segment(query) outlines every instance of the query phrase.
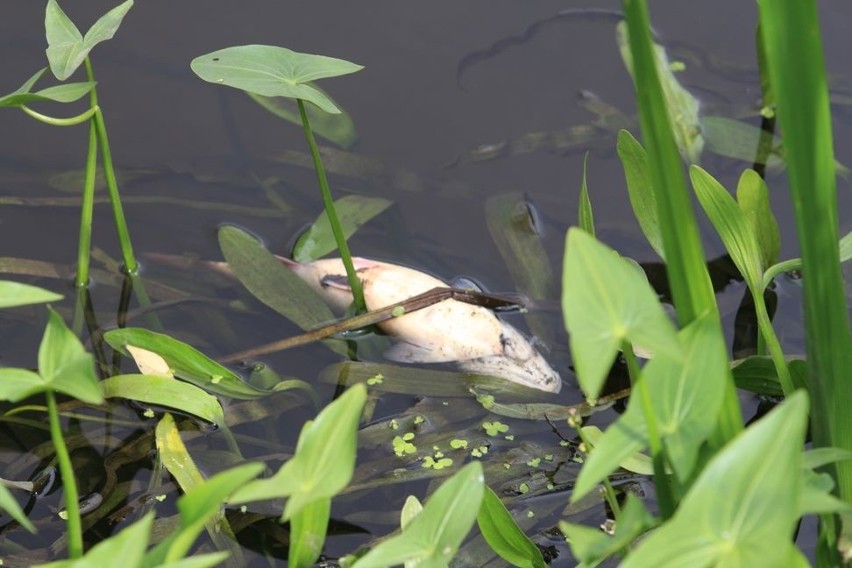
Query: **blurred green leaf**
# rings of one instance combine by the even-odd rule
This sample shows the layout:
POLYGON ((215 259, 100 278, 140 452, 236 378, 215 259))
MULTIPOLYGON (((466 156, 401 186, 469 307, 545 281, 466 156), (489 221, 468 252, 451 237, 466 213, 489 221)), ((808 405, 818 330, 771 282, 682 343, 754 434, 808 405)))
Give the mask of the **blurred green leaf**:
POLYGON ((759 290, 763 273, 763 263, 759 244, 752 225, 748 221, 743 211, 725 188, 708 173, 694 164, 690 169, 690 177, 697 197, 724 244, 727 251, 751 290, 759 290))
POLYGON ((39 287, 11 281, 0 281, 0 308, 6 308, 41 303, 53 302, 61 300, 63 296, 39 287))
MULTIPOLYGON (((680 154, 689 163, 698 163, 704 146, 704 139, 698 114, 700 103, 690 92, 682 87, 673 72, 665 50, 662 46, 653 43, 653 57, 669 120, 671 131, 680 154)), ((623 21, 616 25, 616 38, 624 64, 635 83, 636 79, 627 23, 623 21)))
POLYGON ((0 97, 0 108, 7 107, 18 107, 33 102, 49 101, 65 103, 74 102, 87 94, 95 84, 94 82, 82 82, 65 84, 46 88, 36 92, 30 92, 36 81, 42 76, 46 69, 44 68, 34 74, 31 78, 15 91, 4 96, 0 97))
POLYGON ((617 146, 617 151, 623 167, 630 202, 635 216, 646 239, 660 258, 665 259, 665 253, 660 229, 655 195, 650 178, 647 153, 640 143, 627 130, 621 130, 618 135, 617 146))
POLYGON ((592 206, 589 196, 587 184, 587 173, 588 151, 584 157, 580 196, 579 196, 578 219, 578 226, 593 236, 595 235, 594 218, 592 206))
POLYGON ((764 180, 754 170, 746 169, 741 176, 737 188, 737 201, 746 221, 751 227, 757 239, 762 260, 761 271, 777 262, 780 250, 780 234, 777 221, 771 209, 768 188, 764 180))
POLYGON ((630 342, 636 347, 652 353, 679 353, 679 344, 672 324, 644 276, 614 251, 595 240, 592 236, 578 228, 570 228, 566 238, 566 248, 563 272, 563 291, 562 302, 566 328, 569 332, 571 349, 580 384, 588 399, 597 398, 610 368, 623 342, 630 342))
MULTIPOLYGON (((307 105, 306 110, 314 133, 346 150, 352 149, 358 139, 354 123, 351 117, 344 109, 340 108, 328 93, 315 84, 309 82, 309 86, 323 94, 336 105, 341 112, 337 114, 330 114, 313 105, 307 105)), ((301 117, 296 102, 290 99, 279 97, 266 97, 248 91, 249 96, 262 107, 282 119, 302 127, 301 117)))
POLYGON ((174 561, 183 557, 190 552, 192 546, 207 522, 220 513, 225 502, 231 494, 261 473, 264 468, 262 463, 247 463, 229 469, 215 475, 184 494, 177 502, 177 507, 180 514, 180 528, 170 534, 146 555, 145 566, 161 566, 170 559, 174 561))
POLYGON ((745 359, 733 362, 732 369, 735 382, 738 388, 766 396, 783 396, 783 390, 780 384, 774 363, 769 356, 752 356, 745 359))
POLYGON ((6 400, 12 402, 17 402, 35 394, 41 393, 48 388, 48 384, 41 376, 36 373, 26 369, 14 368, 0 368, 0 400, 6 400))
POLYGON ((212 393, 238 399, 249 399, 262 397, 273 391, 259 389, 247 383, 237 374, 209 358, 194 348, 169 336, 140 328, 124 328, 109 330, 103 337, 110 346, 126 355, 131 356, 127 346, 138 347, 156 353, 164 359, 175 376, 212 393))
POLYGON ((211 83, 222 84, 267 97, 280 96, 310 101, 326 112, 336 114, 340 111, 330 98, 309 83, 315 80, 349 74, 362 70, 362 66, 336 58, 295 52, 285 48, 263 45, 247 45, 226 48, 194 58, 190 67, 200 78, 211 83))
MULTIPOLYGON (((701 123, 706 142, 706 149, 716 154, 750 163, 754 163, 760 147, 762 132, 761 128, 741 121, 721 116, 706 116, 701 118, 701 123)), ((776 136, 772 140, 772 148, 766 165, 768 169, 776 171, 784 166, 782 155, 781 138, 776 136)))
POLYGON ((478 525, 481 533, 491 548, 505 560, 515 566, 523 568, 543 568, 547 566, 539 549, 521 530, 501 500, 486 484, 484 488, 483 498, 477 518, 478 525))
POLYGON ((123 568, 134 568, 142 566, 145 550, 148 544, 154 517, 154 513, 148 513, 138 521, 133 523, 113 536, 100 542, 93 547, 81 558, 48 563, 39 566, 54 568, 100 568, 106 566, 119 566, 123 568))
MULTIPOLYGON (((681 484, 688 481, 697 460, 699 448, 717 427, 717 418, 723 397, 723 378, 727 371, 726 363, 715 356, 718 349, 723 348, 723 338, 714 332, 714 321, 708 316, 697 320, 680 332, 683 353, 674 357, 660 353, 643 368, 639 380, 644 382, 650 394, 651 406, 657 430, 666 450, 672 470, 681 484)), ((579 474, 572 497, 573 502, 587 494, 626 459, 648 447, 649 441, 645 410, 642 404, 629 404, 627 411, 607 429, 590 454, 579 474)))
POLYGON ((330 517, 331 500, 328 496, 309 503, 305 505, 290 518, 290 543, 288 553, 288 567, 299 568, 309 568, 314 566, 322 552, 330 517))
POLYGON ((281 467, 278 472, 269 478, 249 483, 232 497, 233 504, 284 497, 289 497, 283 512, 282 520, 287 521, 313 501, 334 496, 346 487, 352 476, 355 464, 358 426, 366 398, 366 388, 359 384, 352 387, 321 411, 314 421, 307 422, 302 429, 294 456, 281 467))
POLYGON ((90 52, 96 45, 113 37, 124 17, 133 4, 133 0, 127 0, 100 17, 89 30, 84 37, 60 7, 56 0, 48 0, 45 16, 45 25, 48 47, 46 51, 51 70, 60 81, 67 79, 78 69, 90 52))
POLYGON ((808 405, 806 392, 800 390, 738 436, 711 459, 682 501, 673 517, 640 543, 621 565, 625 568, 654 566, 660 568, 691 566, 789 566, 794 547, 790 539, 799 516, 798 504, 802 489, 802 449, 807 421, 808 405))
POLYGON ((98 380, 92 355, 86 351, 81 342, 65 324, 61 317, 49 307, 49 318, 43 339, 39 347, 38 360, 39 373, 49 389, 68 395, 91 404, 99 404, 103 402, 103 398, 98 380))
POLYGON ((224 414, 221 405, 216 397, 210 395, 202 389, 191 384, 170 378, 146 374, 128 374, 110 377, 101 382, 103 393, 106 398, 118 397, 172 408, 215 424, 219 427, 225 426, 224 414))
MULTIPOLYGON (((345 238, 349 238, 363 225, 389 207, 394 202, 382 198, 357 195, 349 195, 336 200, 334 204, 345 238)), ((293 250, 293 259, 299 262, 311 262, 337 250, 336 242, 326 213, 322 212, 308 230, 300 236, 293 250)))
MULTIPOLYGON (((651 457, 642 453, 640 450, 624 458, 618 463, 618 467, 630 472, 648 476, 653 475, 653 465, 651 457)), ((583 426, 582 431, 584 436, 591 444, 592 449, 596 448, 599 442, 603 437, 605 433, 595 426, 583 426)))
MULTIPOLYGON (((4 486, 0 484, 0 510, 10 516, 27 530, 31 533, 35 533, 36 529, 10 491, 4 486)), ((2 375, 0 375, 0 382, 4 381, 2 375)))
POLYGON ((423 505, 414 495, 409 495, 406 500, 400 513, 400 526, 403 531, 405 530, 413 519, 423 511, 423 505))
POLYGON ((427 501, 423 509, 408 525, 405 531, 383 541, 355 563, 353 568, 383 568, 411 561, 421 568, 437 568, 447 566, 472 527, 480 509, 484 488, 481 462, 475 461, 465 466, 441 485, 427 501))

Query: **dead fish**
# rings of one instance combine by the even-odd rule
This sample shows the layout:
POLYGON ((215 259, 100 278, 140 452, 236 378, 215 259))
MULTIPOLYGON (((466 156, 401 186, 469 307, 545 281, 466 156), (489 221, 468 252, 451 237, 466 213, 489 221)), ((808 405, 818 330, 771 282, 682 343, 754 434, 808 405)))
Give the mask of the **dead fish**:
MULTIPOLYGON (((560 392, 561 379, 526 337, 513 327, 499 319, 489 309, 449 299, 423 309, 382 322, 378 327, 398 341, 383 354, 390 360, 411 363, 455 362, 465 371, 499 376, 527 386, 550 392, 560 392)), ((363 258, 353 258, 355 269, 363 284, 365 300, 368 310, 376 310, 439 287, 447 287, 447 283, 426 273, 402 266, 363 258)), ((342 311, 353 302, 352 293, 347 283, 343 264, 341 259, 324 259, 305 264, 278 257, 316 291, 332 307, 342 311)))

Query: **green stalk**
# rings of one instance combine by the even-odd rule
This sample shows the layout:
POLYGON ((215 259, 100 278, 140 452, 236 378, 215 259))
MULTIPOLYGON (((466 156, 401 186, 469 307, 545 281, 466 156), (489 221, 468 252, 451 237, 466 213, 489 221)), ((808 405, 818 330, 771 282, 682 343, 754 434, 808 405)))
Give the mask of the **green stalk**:
MULTIPOLYGON (((648 163, 655 194, 670 286, 681 326, 685 326, 707 312, 715 314, 719 334, 723 333, 711 282, 707 271, 704 252, 692 207, 691 195, 687 192, 683 167, 672 133, 657 70, 650 33, 650 23, 645 0, 624 0, 624 10, 629 34, 642 135, 648 154, 648 163)), ((718 431, 713 440, 714 445, 721 446, 742 429, 742 418, 732 375, 728 373, 725 383, 725 399, 721 412, 718 431)), ((727 358, 727 352, 720 352, 718 356, 727 358)))
POLYGON ((48 116, 33 110, 24 105, 20 107, 25 114, 43 123, 53 126, 75 126, 91 119, 97 111, 97 107, 95 106, 80 114, 73 117, 65 118, 59 118, 48 116))
MULTIPOLYGON (((833 446, 852 451, 852 391, 849 387, 849 373, 852 368, 852 343, 838 252, 838 215, 832 129, 826 74, 816 3, 793 0, 761 0, 759 4, 760 22, 770 80, 777 106, 777 121, 783 133, 788 176, 802 260, 804 309, 812 407, 811 420, 814 443, 819 446, 833 446)), ((847 502, 852 502, 852 462, 847 460, 836 463, 838 494, 847 502)))
POLYGON ((759 334, 759 347, 765 347, 769 352, 774 364, 784 395, 788 396, 794 392, 795 387, 792 381, 784 354, 782 348, 772 325, 763 296, 762 292, 752 290, 753 301, 758 322, 759 334))
POLYGON ((87 286, 89 279, 90 258, 94 196, 96 179, 97 145, 96 129, 94 122, 90 122, 88 148, 85 171, 85 176, 80 215, 80 224, 78 244, 77 267, 75 286, 79 288, 87 286))
POLYGON ((325 211, 330 223, 347 274, 347 278, 353 293, 356 309, 360 314, 367 311, 361 282, 356 273, 346 239, 338 219, 320 155, 309 121, 303 99, 297 99, 298 106, 305 135, 310 149, 314 167, 320 187, 325 211))
MULTIPOLYGON (((102 112, 98 107, 96 87, 93 86, 90 94, 91 106, 97 109, 93 118, 101 153, 104 174, 119 240, 125 270, 131 274, 135 274, 139 268, 135 257, 119 194, 106 128, 102 112)), ((85 63, 88 80, 94 83, 93 69, 89 58, 87 56, 85 63)))
POLYGON ((55 449, 59 468, 63 483, 67 520, 69 558, 74 559, 81 557, 83 553, 82 524, 79 509, 79 497, 73 468, 69 454, 63 438, 55 396, 52 391, 47 391, 46 394, 51 436, 55 449))

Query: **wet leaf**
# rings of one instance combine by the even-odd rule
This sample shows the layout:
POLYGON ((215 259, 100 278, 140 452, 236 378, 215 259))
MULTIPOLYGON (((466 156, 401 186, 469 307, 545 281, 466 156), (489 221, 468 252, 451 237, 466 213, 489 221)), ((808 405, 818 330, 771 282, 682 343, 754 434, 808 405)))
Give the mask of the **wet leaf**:
POLYGON ((50 101, 64 103, 74 102, 87 94, 96 83, 88 82, 70 83, 46 88, 36 92, 30 92, 34 84, 46 70, 45 68, 36 73, 23 85, 15 91, 4 96, 0 97, 0 108, 7 107, 18 107, 33 102, 50 101))
MULTIPOLYGON (((223 254, 233 272, 250 293, 267 306, 284 316, 304 330, 309 330, 327 323, 335 319, 329 307, 303 280, 279 261, 255 238, 239 228, 231 226, 225 226, 219 229, 218 237, 223 254)), ((323 343, 341 354, 345 355, 349 352, 340 341, 330 340, 323 343)))
MULTIPOLYGON (((4 486, 0 484, 0 510, 11 517, 31 533, 35 533, 36 529, 10 491, 4 486)), ((1 374, 0 376, 0 381, 4 380, 1 374)))
POLYGON ((777 221, 773 213, 770 205, 768 188, 765 182, 754 170, 746 169, 741 176, 737 188, 737 201, 747 223, 752 227, 752 231, 756 235, 762 260, 762 270, 777 262, 780 250, 780 234, 777 221))
POLYGON ((618 133, 617 150, 623 168, 630 202, 635 216, 646 239, 660 258, 665 259, 665 255, 659 222, 655 195, 651 182, 647 153, 638 141, 627 130, 623 130, 618 133))
POLYGON ((200 418, 221 427, 225 427, 225 420, 223 410, 217 398, 209 394, 200 388, 188 383, 176 380, 172 378, 147 374, 136 375, 131 374, 110 377, 101 382, 103 393, 106 398, 118 397, 171 408, 200 418))
POLYGON ((751 290, 760 290, 763 273, 763 263, 759 244, 753 228, 736 202, 723 186, 704 170, 697 166, 691 166, 690 177, 697 197, 724 244, 727 251, 751 290))
MULTIPOLYGON (((350 237, 363 225, 389 207, 393 202, 387 199, 357 195, 349 195, 335 201, 334 205, 346 240, 350 237)), ((294 260, 301 262, 311 262, 337 250, 337 245, 327 215, 323 211, 307 231, 301 235, 293 249, 294 260)))
MULTIPOLYGON (((642 369, 639 380, 644 381, 649 392, 657 430, 665 448, 670 465, 678 480, 684 484, 689 478, 696 463, 699 447, 717 426, 717 417, 722 404, 725 375, 728 371, 725 361, 717 357, 718 350, 723 348, 722 339, 715 331, 712 317, 705 316, 686 327, 680 334, 684 352, 674 357, 660 353, 642 369)), ((628 410, 607 429, 603 437, 598 441, 579 474, 571 500, 576 500, 587 494, 625 460, 648 447, 648 427, 643 406, 637 403, 628 405, 628 410)))
POLYGON ((362 385, 355 385, 321 411, 314 421, 307 422, 302 429, 294 456, 288 461, 270 478, 251 482, 232 497, 232 503, 243 503, 289 496, 282 515, 282 520, 286 521, 313 501, 334 496, 346 487, 352 476, 355 464, 358 424, 366 399, 366 388, 362 385))
POLYGON ((46 8, 45 19, 45 26, 48 45, 46 52, 52 72, 61 81, 67 79, 78 69, 90 52, 96 45, 113 37, 126 14, 133 5, 133 0, 128 0, 114 8, 99 18, 89 30, 84 37, 60 7, 56 0, 49 0, 46 8))
POLYGON ((484 488, 483 498, 478 515, 477 520, 481 533, 491 548, 505 560, 515 566, 523 568, 543 568, 547 566, 539 548, 524 534, 500 499, 486 484, 484 488))
POLYGON ((404 532, 383 541, 355 563, 353 568, 382 568, 411 561, 421 568, 435 568, 447 566, 472 527, 481 505, 484 488, 481 462, 475 461, 465 466, 441 485, 427 501, 422 511, 409 523, 404 532))
POLYGON ((61 300, 63 296, 39 287, 11 281, 0 281, 0 308, 4 308, 20 306, 40 303, 55 302, 61 300))
POLYGON ((362 66, 336 58, 295 52, 285 48, 265 45, 246 45, 226 48, 192 59, 191 68, 199 77, 208 82, 226 85, 263 96, 280 96, 310 101, 326 112, 336 114, 340 111, 330 98, 310 84, 312 81, 349 74, 362 70, 362 66))
POLYGON ((675 355, 679 352, 678 341, 672 324, 644 276, 614 251, 597 241, 581 229, 570 228, 566 238, 566 248, 563 272, 563 290, 562 303, 566 327, 570 335, 570 343, 579 382, 588 398, 597 398, 610 368, 623 342, 630 342, 636 347, 655 353, 669 352, 675 355))
MULTIPOLYGON (((313 105, 307 105, 306 110, 313 132, 317 135, 347 150, 351 149, 358 140, 354 122, 349 114, 336 103, 329 94, 315 84, 311 83, 311 87, 321 92, 333 102, 341 112, 337 114, 331 114, 322 111, 313 105)), ((251 92, 247 94, 261 106, 278 117, 302 127, 300 114, 296 103, 292 100, 280 97, 266 97, 251 92)))
POLYGON ((272 391, 258 389, 247 383, 237 374, 209 358, 194 348, 169 336, 140 328, 111 329, 103 336, 109 345, 127 355, 132 355, 127 346, 139 348, 152 352, 163 358, 174 375, 211 393, 238 399, 249 399, 263 397, 272 391))
POLYGON ((738 565, 787 566, 796 552, 790 538, 800 514, 798 506, 802 488, 802 449, 807 421, 808 403, 806 392, 799 390, 725 446, 706 466, 681 502, 673 517, 643 541, 621 564, 625 568, 642 566, 669 567, 738 565))
POLYGON ((38 359, 39 374, 45 382, 45 388, 68 395, 91 404, 101 404, 103 400, 92 355, 86 351, 81 342, 65 324, 61 317, 49 307, 49 318, 43 339, 39 348, 38 359))

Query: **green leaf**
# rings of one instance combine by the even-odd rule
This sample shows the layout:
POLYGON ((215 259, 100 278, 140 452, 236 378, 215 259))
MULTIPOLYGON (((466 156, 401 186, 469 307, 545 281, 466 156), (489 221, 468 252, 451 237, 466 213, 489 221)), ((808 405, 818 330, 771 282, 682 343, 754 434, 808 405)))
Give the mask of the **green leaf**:
POLYGON ((53 302, 61 300, 63 296, 42 288, 12 281, 0 281, 0 308, 4 308, 20 306, 41 303, 53 302))
POLYGON ((587 397, 593 399, 598 397, 608 372, 623 342, 628 341, 636 347, 652 353, 668 352, 677 355, 679 348, 674 328, 644 276, 613 250, 600 243, 587 233, 577 228, 570 228, 567 235, 564 266, 562 303, 566 327, 570 335, 570 343, 579 382, 587 397))
POLYGON ((724 447, 707 465, 682 501, 674 516, 642 542, 622 563, 622 567, 654 566, 658 568, 693 566, 788 566, 792 548, 779 545, 789 542, 799 515, 798 503, 802 490, 802 449, 807 421, 808 405, 806 392, 800 390, 724 447))
POLYGON ((146 555, 146 566, 163 566, 167 559, 179 559, 189 553, 193 544, 207 523, 221 512, 223 504, 232 493, 262 472, 264 468, 261 463, 246 463, 219 473, 188 491, 177 502, 177 507, 180 514, 180 528, 173 532, 146 555))
POLYGON ((104 401, 95 371, 94 359, 84 348, 81 342, 65 324, 61 317, 49 307, 49 320, 39 349, 38 358, 39 373, 45 382, 45 387, 68 395, 91 404, 99 404, 104 401))
POLYGON ((94 82, 84 82, 72 83, 50 87, 34 93, 30 90, 47 69, 44 68, 37 72, 20 87, 15 91, 4 96, 0 97, 0 108, 7 107, 19 107, 31 102, 49 101, 65 103, 76 101, 87 94, 95 84, 94 82))
POLYGON ((129 374, 115 376, 104 380, 101 384, 105 398, 118 397, 173 408, 180 411, 206 420, 220 427, 226 426, 223 410, 217 398, 208 394, 203 390, 191 384, 166 377, 144 374, 129 374))
MULTIPOLYGON (((630 472, 648 476, 653 475, 653 463, 651 457, 639 451, 630 455, 618 462, 618 467, 630 472)), ((592 450, 596 447, 605 434, 597 426, 583 426, 582 430, 584 437, 590 442, 592 450)))
POLYGON ((316 419, 304 424, 294 456, 287 462, 270 478, 249 483, 232 497, 232 503, 242 503, 279 497, 289 497, 283 512, 282 520, 288 520, 313 501, 334 496, 347 486, 353 474, 356 456, 356 444, 359 420, 366 400, 366 388, 358 383, 320 412, 316 419))
POLYGON ((704 170, 694 164, 690 169, 690 177, 698 199, 720 237, 732 259, 751 290, 759 290, 763 273, 763 264, 761 250, 755 234, 744 213, 724 187, 704 170))
MULTIPOLYGON (((381 198, 358 195, 349 195, 335 201, 334 206, 346 239, 352 236, 360 227, 392 205, 392 201, 381 198)), ((310 262, 337 250, 336 242, 326 213, 323 211, 309 229, 301 235, 293 249, 293 259, 299 262, 310 262)))
POLYGON ((126 355, 131 356, 127 346, 139 347, 157 354, 164 359, 175 376, 193 384, 211 393, 238 399, 252 399, 268 395, 272 391, 259 389, 247 383, 237 374, 209 358, 192 347, 166 335, 139 328, 123 328, 109 331, 103 336, 110 346, 126 355))
POLYGON ((734 380, 738 388, 767 396, 783 396, 783 390, 780 384, 774 363, 769 356, 752 356, 742 360, 734 361, 732 368, 734 380))
MULTIPOLYGON (((311 87, 322 93, 331 100, 341 112, 337 114, 330 114, 313 105, 307 105, 306 110, 311 126, 314 133, 346 150, 350 149, 356 144, 358 137, 353 120, 349 114, 336 103, 329 94, 315 84, 310 83, 311 87)), ((249 96, 262 107, 282 119, 302 127, 301 117, 296 102, 290 99, 278 97, 266 97, 249 92, 249 96)))
POLYGON ((475 522, 483 496, 484 486, 481 462, 475 461, 465 466, 441 485, 427 501, 422 511, 408 525, 405 531, 382 542, 355 563, 353 568, 382 568, 411 561, 421 568, 435 568, 447 566, 475 522))
POLYGON ((141 566, 147 545, 149 540, 154 518, 153 512, 151 512, 118 533, 98 543, 81 558, 48 563, 39 566, 54 568, 99 568, 105 566, 119 566, 123 568, 134 568, 141 566))
POLYGON ((364 67, 339 59, 317 55, 298 53, 285 48, 263 45, 246 45, 226 48, 195 58, 191 63, 191 68, 199 77, 208 82, 226 85, 263 96, 280 96, 310 101, 326 112, 336 114, 340 111, 330 98, 309 83, 319 79, 340 76, 356 72, 364 67))
POLYGON ((6 400, 12 402, 17 402, 35 394, 41 393, 48 388, 48 384, 41 376, 34 372, 25 369, 13 368, 0 368, 0 400, 6 400))
POLYGON ((589 196, 587 184, 587 170, 588 152, 584 155, 583 172, 581 184, 581 189, 579 197, 578 218, 578 226, 593 236, 595 235, 594 218, 592 206, 589 196))
POLYGON ((762 260, 762 270, 777 262, 780 250, 780 234, 777 221, 771 209, 768 188, 764 180, 754 170, 746 169, 741 176, 737 188, 737 202, 744 215, 746 222, 752 227, 752 231, 756 236, 762 260))
POLYGON ((133 0, 128 0, 103 15, 83 37, 79 30, 63 11, 55 0, 49 0, 46 8, 45 25, 48 47, 46 51, 51 70, 57 78, 62 81, 69 77, 78 69, 90 52, 96 45, 113 37, 125 15, 133 5, 133 0))
MULTIPOLYGON (((4 486, 0 484, 0 511, 4 512, 10 516, 27 530, 32 533, 36 533, 36 529, 11 492, 4 486)), ((0 383, 4 379, 0 376, 0 383)))
MULTIPOLYGON (((715 431, 719 411, 722 406, 724 377, 727 372, 727 362, 716 355, 723 346, 723 339, 714 330, 714 322, 710 316, 705 316, 686 327, 680 334, 684 352, 676 357, 659 354, 643 368, 639 380, 644 381, 650 394, 652 414, 672 468, 680 483, 686 483, 692 474, 701 444, 715 431)), ((575 501, 587 494, 626 459, 649 446, 648 428, 644 406, 631 396, 632 403, 618 421, 611 425, 593 449, 580 472, 571 499, 575 501)))
POLYGON ((331 498, 322 498, 305 505, 295 514, 290 518, 290 543, 288 553, 288 567, 299 568, 309 568, 314 566, 322 552, 330 517, 331 498))
POLYGON ((617 151, 623 167, 630 202, 635 216, 646 239, 660 258, 665 259, 665 254, 659 222, 655 194, 651 183, 647 152, 628 130, 621 130, 618 135, 617 146, 617 151))
POLYGON ((400 528, 404 531, 413 519, 423 511, 423 505, 414 495, 409 495, 406 500, 400 513, 400 528))
POLYGON ((477 520, 481 533, 491 548, 505 560, 515 566, 523 568, 543 568, 547 566, 539 549, 521 530, 499 497, 486 484, 477 520))
MULTIPOLYGON (((260 301, 272 309, 281 314, 304 330, 309 330, 327 323, 335 319, 328 305, 298 276, 273 256, 255 237, 236 227, 230 226, 222 226, 219 231, 218 236, 221 249, 231 269, 248 291, 260 301)), ((345 355, 349 352, 340 341, 332 340, 323 342, 341 355, 345 355)))

